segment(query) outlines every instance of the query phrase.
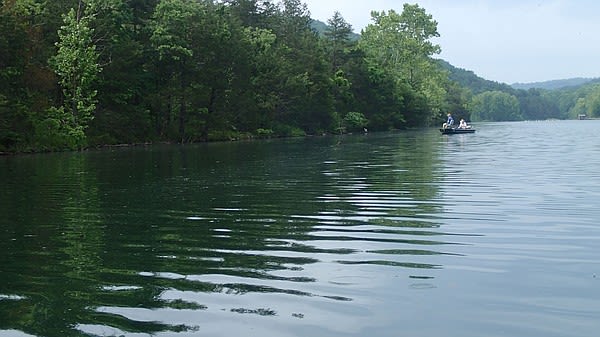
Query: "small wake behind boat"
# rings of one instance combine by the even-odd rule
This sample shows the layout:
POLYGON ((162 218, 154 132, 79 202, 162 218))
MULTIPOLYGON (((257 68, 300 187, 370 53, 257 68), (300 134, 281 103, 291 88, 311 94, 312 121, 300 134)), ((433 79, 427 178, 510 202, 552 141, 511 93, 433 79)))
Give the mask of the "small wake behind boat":
POLYGON ((474 133, 476 130, 472 128, 441 128, 439 129, 442 134, 449 134, 447 135, 453 134, 457 134, 474 133))

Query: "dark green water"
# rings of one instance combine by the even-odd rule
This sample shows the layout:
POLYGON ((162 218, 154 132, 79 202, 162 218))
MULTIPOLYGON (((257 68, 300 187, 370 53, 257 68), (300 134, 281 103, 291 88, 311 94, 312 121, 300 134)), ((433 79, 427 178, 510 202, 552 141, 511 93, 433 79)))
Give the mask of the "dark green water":
POLYGON ((596 336, 600 327, 600 121, 555 121, 478 125, 476 134, 443 136, 436 130, 323 138, 139 148, 79 153, 0 157, 0 336, 52 337, 75 336, 475 336, 596 336))

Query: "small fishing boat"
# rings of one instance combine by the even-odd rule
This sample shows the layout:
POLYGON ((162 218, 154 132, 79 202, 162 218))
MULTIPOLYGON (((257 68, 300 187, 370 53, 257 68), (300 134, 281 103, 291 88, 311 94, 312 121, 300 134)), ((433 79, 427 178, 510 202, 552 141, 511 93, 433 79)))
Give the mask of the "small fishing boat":
POLYGON ((472 128, 441 128, 439 129, 442 134, 449 134, 447 135, 453 134, 457 134, 474 133, 476 130, 472 128))

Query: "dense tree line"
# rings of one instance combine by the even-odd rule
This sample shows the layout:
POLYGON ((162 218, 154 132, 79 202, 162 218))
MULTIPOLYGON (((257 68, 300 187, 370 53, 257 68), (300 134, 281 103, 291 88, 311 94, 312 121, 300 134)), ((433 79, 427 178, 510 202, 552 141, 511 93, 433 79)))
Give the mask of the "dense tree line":
POLYGON ((490 120, 536 118, 567 118, 578 110, 596 114, 594 100, 579 100, 565 105, 543 91, 524 91, 479 80, 469 83, 457 70, 434 59, 441 49, 431 41, 438 35, 436 22, 421 6, 405 4, 401 13, 392 10, 371 13, 372 23, 365 28, 358 39, 340 13, 334 13, 321 35, 314 31, 308 7, 299 0, 262 1, 256 0, 52 0, 0 0, 0 152, 75 149, 107 144, 165 141, 182 142, 349 132, 367 127, 372 130, 387 130, 439 124, 445 111, 452 111, 459 117, 490 120), (514 108, 514 97, 519 102, 516 111, 503 111, 504 107, 514 108))
POLYGON ((454 111, 462 111, 474 121, 508 121, 531 120, 560 119, 576 119, 580 115, 584 115, 588 118, 600 118, 600 85, 598 80, 586 80, 576 79, 536 83, 541 88, 518 89, 526 85, 522 84, 511 86, 507 84, 486 80, 475 75, 472 71, 456 68, 442 60, 438 60, 438 64, 447 71, 451 82, 457 84, 457 88, 454 92, 455 98, 454 111), (463 107, 457 105, 461 103, 467 105, 463 107), (574 82, 575 86, 568 86, 574 82), (561 87, 556 85, 562 83, 561 87))
POLYGON ((109 0, 0 0, 0 151, 13 151, 72 149, 102 144, 166 141, 188 142, 247 137, 284 136, 345 132, 364 127, 379 130, 424 125, 438 118, 446 103, 444 74, 431 57, 440 49, 429 41, 437 35, 437 23, 418 5, 405 5, 403 12, 373 12, 373 20, 359 44, 352 36, 352 27, 337 13, 329 20, 327 30, 321 35, 311 28, 312 19, 306 5, 299 0, 282 0, 277 3, 257 0, 133 0, 129 1, 109 0), (378 41, 378 32, 386 32, 385 41, 378 41))
POLYGON ((562 118, 576 119, 580 115, 584 115, 588 118, 600 118, 600 83, 596 81, 577 87, 569 88, 565 88, 555 91, 551 91, 547 90, 540 93, 546 100, 551 102, 561 114, 562 118))

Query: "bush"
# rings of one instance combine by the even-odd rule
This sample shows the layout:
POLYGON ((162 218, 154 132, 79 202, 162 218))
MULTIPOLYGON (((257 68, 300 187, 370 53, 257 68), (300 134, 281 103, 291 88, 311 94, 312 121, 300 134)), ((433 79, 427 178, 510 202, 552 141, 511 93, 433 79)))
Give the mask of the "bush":
POLYGON ((208 141, 228 141, 239 140, 241 135, 238 131, 230 130, 216 130, 214 131, 210 131, 208 134, 208 141))
POLYGON ((274 133, 277 135, 281 137, 302 137, 306 136, 306 132, 303 130, 297 127, 292 126, 283 124, 278 124, 274 129, 274 133))
POLYGON ((366 118, 362 113, 358 112, 348 112, 344 118, 344 124, 346 125, 348 129, 353 130, 361 130, 367 126, 368 122, 366 118))
POLYGON ((256 134, 258 138, 270 138, 274 135, 274 131, 271 129, 266 129, 260 128, 256 130, 256 134))

